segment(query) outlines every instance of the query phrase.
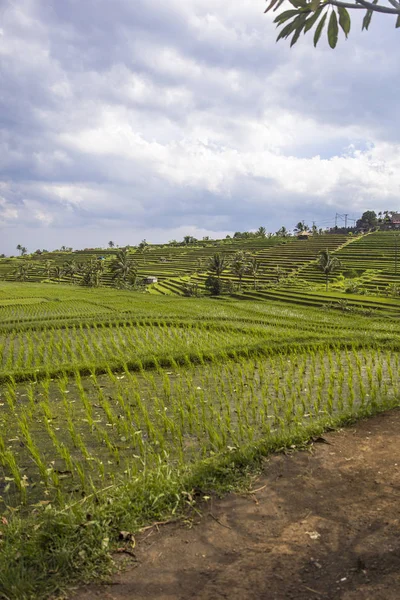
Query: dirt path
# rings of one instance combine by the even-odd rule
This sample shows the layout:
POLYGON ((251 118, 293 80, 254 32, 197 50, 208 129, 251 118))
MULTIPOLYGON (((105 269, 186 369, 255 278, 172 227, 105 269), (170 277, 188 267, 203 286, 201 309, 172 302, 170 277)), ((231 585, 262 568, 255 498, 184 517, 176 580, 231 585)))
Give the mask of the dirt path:
POLYGON ((244 495, 231 494, 223 499, 210 501, 198 523, 190 529, 180 525, 170 525, 144 532, 136 550, 137 563, 124 573, 115 577, 111 585, 92 585, 75 595, 73 600, 123 600, 130 599, 185 600, 189 599, 214 600, 279 600, 283 599, 304 600, 399 600, 400 591, 400 411, 396 410, 357 424, 349 429, 324 435, 326 442, 315 443, 312 450, 270 457, 265 463, 264 472, 254 486, 256 493, 244 495))

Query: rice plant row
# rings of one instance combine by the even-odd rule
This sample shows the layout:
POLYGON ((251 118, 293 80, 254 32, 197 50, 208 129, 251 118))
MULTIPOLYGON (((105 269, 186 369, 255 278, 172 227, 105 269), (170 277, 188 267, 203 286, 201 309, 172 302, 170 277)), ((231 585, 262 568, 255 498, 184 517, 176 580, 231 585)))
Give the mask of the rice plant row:
POLYGON ((94 372, 83 378, 77 369, 74 375, 24 384, 9 382, 0 389, 0 496, 5 505, 14 507, 60 503, 120 482, 164 461, 172 467, 188 467, 205 458, 286 434, 290 438, 307 425, 339 415, 349 415, 395 405, 399 398, 399 353, 391 350, 320 348, 314 346, 304 352, 278 353, 270 357, 238 358, 224 362, 133 373, 126 364, 122 374, 109 371, 101 377, 94 372))

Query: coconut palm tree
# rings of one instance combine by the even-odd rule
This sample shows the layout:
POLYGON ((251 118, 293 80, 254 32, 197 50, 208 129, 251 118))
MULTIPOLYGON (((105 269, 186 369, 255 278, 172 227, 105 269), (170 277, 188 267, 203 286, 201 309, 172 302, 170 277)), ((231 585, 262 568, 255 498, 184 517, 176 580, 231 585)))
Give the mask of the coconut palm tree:
POLYGON ((254 255, 249 261, 247 269, 249 273, 253 278, 254 289, 258 288, 257 287, 257 276, 260 270, 261 265, 259 261, 254 255))
POLYGON ((77 272, 82 272, 82 284, 89 287, 99 287, 101 280, 101 276, 104 272, 105 268, 103 261, 96 259, 92 258, 83 265, 77 265, 77 272))
POLYGON ((51 276, 52 261, 50 260, 46 260, 43 265, 43 268, 45 272, 47 278, 48 280, 51 276))
POLYGON ((16 249, 20 252, 21 252, 23 247, 21 246, 23 245, 19 244, 16 246, 16 249))
POLYGON ((256 232, 256 236, 259 237, 265 238, 266 236, 266 228, 262 226, 260 226, 256 232))
POLYGON ((276 232, 276 236, 280 237, 284 237, 284 238, 288 236, 288 232, 286 228, 286 227, 283 226, 276 232))
POLYGON ((53 273, 55 277, 57 277, 59 284, 61 281, 61 277, 62 277, 64 273, 63 269, 60 265, 56 265, 53 270, 53 273))
POLYGON ((146 240, 144 239, 143 239, 138 246, 138 252, 142 254, 143 256, 143 260, 144 264, 146 264, 145 257, 145 253, 148 251, 149 247, 149 246, 146 240))
POLYGON ((78 271, 77 263, 73 258, 72 260, 66 261, 63 266, 63 267, 65 274, 69 275, 70 277, 70 282, 72 283, 74 282, 74 278, 78 271))
POLYGON ((129 256, 127 248, 122 248, 124 249, 119 250, 115 258, 111 264, 111 270, 113 274, 113 278, 118 284, 122 283, 125 285, 129 282, 134 285, 136 283, 137 273, 137 264, 132 261, 129 261, 128 256, 129 256))
POLYGON ((108 247, 111 249, 115 247, 115 243, 113 241, 109 241, 108 243, 108 247))
POLYGON ((215 253, 210 259, 208 265, 208 270, 215 274, 219 280, 222 273, 228 267, 228 263, 223 255, 219 253, 215 253))
POLYGON ((341 264, 338 258, 334 257, 327 249, 319 253, 319 257, 317 261, 317 267, 325 274, 326 284, 326 291, 328 291, 329 283, 329 275, 339 268, 340 268, 341 264))
POLYGON ((239 291, 243 290, 242 289, 242 280, 247 270, 248 266, 247 262, 246 257, 243 251, 237 251, 234 256, 230 266, 233 273, 238 277, 239 285, 239 291))
POLYGON ((305 232, 310 230, 309 226, 305 224, 304 220, 302 221, 297 223, 297 224, 294 229, 297 233, 300 233, 305 232))
POLYGON ((101 278, 105 271, 105 265, 104 260, 100 259, 100 260, 95 261, 96 263, 94 267, 94 279, 95 287, 99 287, 99 286, 101 282, 101 278))
POLYGON ((28 277, 28 273, 29 267, 27 263, 23 262, 18 265, 18 266, 15 272, 14 271, 15 278, 16 280, 21 281, 26 281, 28 277))
POLYGON ((274 273, 276 278, 276 282, 279 284, 282 278, 286 275, 286 271, 283 269, 278 265, 274 268, 274 273))

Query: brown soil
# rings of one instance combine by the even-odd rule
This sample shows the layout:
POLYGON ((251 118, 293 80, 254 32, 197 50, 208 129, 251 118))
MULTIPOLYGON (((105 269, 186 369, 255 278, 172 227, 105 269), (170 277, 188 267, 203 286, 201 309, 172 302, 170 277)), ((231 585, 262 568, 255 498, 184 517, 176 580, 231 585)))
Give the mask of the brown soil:
POLYGON ((154 527, 142 533, 135 550, 136 560, 109 584, 91 585, 74 596, 74 600, 123 600, 130 599, 185 600, 190 599, 279 600, 283 599, 304 600, 400 600, 400 411, 396 410, 359 423, 349 429, 327 434, 306 451, 275 455, 266 460, 262 474, 253 486, 253 493, 229 495, 222 499, 211 499, 204 508, 203 515, 192 528, 177 524, 154 527))

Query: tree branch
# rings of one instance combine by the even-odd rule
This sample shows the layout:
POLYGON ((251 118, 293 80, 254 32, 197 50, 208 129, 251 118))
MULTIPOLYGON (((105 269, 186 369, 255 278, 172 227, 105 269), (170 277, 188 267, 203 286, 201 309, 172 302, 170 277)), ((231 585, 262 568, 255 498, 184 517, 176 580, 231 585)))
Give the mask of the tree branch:
POLYGON ((344 2, 340 0, 327 0, 326 3, 337 7, 342 7, 346 8, 355 9, 370 10, 374 12, 378 12, 388 14, 400 15, 400 3, 395 0, 389 0, 390 3, 397 8, 392 8, 376 4, 371 3, 365 0, 355 0, 356 4, 348 2, 344 2))
POLYGON ((356 0, 356 3, 360 4, 363 7, 374 12, 378 12, 388 14, 393 14, 398 15, 400 14, 400 10, 398 7, 397 9, 371 3, 366 0, 356 0))
POLYGON ((355 4, 348 2, 344 2, 340 0, 327 0, 326 4, 329 4, 338 7, 340 7, 352 9, 359 9, 364 10, 366 9, 362 6, 357 4, 355 4))

